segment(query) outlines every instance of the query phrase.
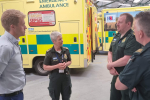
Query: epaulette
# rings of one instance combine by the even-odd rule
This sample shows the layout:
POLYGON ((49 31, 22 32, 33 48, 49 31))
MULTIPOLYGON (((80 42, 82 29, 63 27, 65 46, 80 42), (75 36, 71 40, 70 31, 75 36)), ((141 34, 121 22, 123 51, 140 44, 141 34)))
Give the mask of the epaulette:
POLYGON ((135 37, 135 34, 133 33, 130 35, 133 37, 135 37))
POLYGON ((112 37, 119 36, 119 33, 117 33, 112 37))
POLYGON ((46 51, 47 52, 48 52, 53 48, 51 48, 46 51))
POLYGON ((63 47, 63 48, 68 49, 67 47, 63 47))
POLYGON ((135 53, 140 54, 142 53, 143 49, 141 48, 136 51, 135 52, 135 53))

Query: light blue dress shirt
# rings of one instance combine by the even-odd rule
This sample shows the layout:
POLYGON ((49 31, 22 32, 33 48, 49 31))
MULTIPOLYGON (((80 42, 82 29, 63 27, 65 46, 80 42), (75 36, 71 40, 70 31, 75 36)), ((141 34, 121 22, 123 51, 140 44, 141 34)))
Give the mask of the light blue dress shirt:
POLYGON ((0 38, 0 94, 6 94, 13 93, 13 92, 21 90, 25 85, 26 82, 24 81, 26 80, 25 77, 25 73, 23 67, 22 55, 20 50, 20 46, 18 45, 19 39, 17 39, 12 35, 6 31, 5 30, 4 36, 3 34, 0 38))

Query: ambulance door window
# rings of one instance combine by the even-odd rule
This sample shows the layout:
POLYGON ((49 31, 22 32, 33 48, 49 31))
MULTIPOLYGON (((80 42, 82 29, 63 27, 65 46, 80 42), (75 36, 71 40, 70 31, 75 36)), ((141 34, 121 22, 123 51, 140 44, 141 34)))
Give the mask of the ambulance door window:
POLYGON ((28 13, 28 20, 29 26, 33 27, 38 26, 55 26, 56 22, 55 15, 55 11, 51 10, 47 11, 32 11, 28 13))

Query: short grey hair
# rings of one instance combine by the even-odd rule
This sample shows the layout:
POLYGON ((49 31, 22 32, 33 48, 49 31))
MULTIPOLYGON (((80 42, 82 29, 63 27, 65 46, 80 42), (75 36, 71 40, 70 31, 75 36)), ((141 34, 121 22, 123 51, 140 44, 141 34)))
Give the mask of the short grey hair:
POLYGON ((55 42, 58 36, 62 36, 63 35, 59 32, 55 31, 51 33, 50 36, 51 40, 55 40, 55 42))
POLYGON ((150 37, 150 27, 149 29, 150 25, 150 12, 148 11, 144 12, 141 12, 135 16, 135 18, 137 21, 137 25, 136 25, 138 28, 138 30, 143 30, 143 32, 148 36, 146 37, 150 37))

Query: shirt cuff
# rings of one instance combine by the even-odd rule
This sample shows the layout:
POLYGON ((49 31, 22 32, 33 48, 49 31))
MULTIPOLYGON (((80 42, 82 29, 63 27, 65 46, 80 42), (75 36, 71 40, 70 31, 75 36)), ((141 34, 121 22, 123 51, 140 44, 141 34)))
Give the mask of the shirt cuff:
POLYGON ((132 56, 134 52, 128 52, 124 53, 124 55, 127 55, 132 56))
POLYGON ((119 77, 120 82, 127 86, 129 89, 133 89, 130 84, 129 84, 127 80, 125 80, 120 74, 119 77))

